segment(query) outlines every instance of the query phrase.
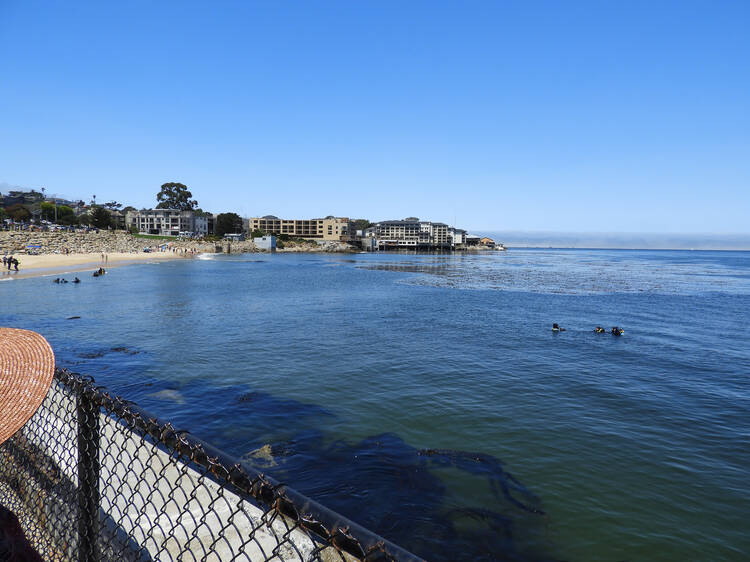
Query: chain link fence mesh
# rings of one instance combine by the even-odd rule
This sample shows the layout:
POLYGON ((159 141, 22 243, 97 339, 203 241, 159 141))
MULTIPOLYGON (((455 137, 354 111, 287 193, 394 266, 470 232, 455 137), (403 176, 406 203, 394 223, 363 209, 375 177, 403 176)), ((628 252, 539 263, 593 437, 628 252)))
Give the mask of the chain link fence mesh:
POLYGON ((25 426, 0 447, 0 503, 17 515, 27 537, 45 561, 226 561, 230 560, 337 561, 363 560, 370 561, 419 560, 411 554, 217 450, 186 432, 181 432, 130 403, 95 385, 93 379, 58 368, 44 403, 25 426))

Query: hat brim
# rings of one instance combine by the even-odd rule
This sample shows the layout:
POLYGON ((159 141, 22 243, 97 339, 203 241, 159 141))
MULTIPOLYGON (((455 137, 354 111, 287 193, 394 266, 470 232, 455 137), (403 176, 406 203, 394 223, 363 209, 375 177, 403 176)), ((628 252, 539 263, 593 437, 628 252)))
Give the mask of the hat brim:
POLYGON ((0 444, 6 441, 26 423, 40 406, 48 392, 53 378, 55 365, 54 353, 48 342, 40 334, 31 331, 11 328, 0 328, 0 444))

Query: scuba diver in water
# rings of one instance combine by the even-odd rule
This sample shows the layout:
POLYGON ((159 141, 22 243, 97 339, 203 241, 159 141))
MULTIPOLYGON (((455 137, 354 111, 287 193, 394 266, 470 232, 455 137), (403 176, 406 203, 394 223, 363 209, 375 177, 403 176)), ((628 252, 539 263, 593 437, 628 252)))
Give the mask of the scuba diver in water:
POLYGON ((617 336, 621 336, 623 333, 624 335, 624 329, 614 326, 611 330, 611 334, 617 336))
POLYGON ((73 283, 79 283, 81 282, 79 278, 75 277, 73 281, 73 283))
POLYGON ((594 329, 595 333, 605 333, 606 331, 603 327, 599 326, 598 326, 594 329))
POLYGON ((552 327, 552 331, 558 333, 556 332, 560 332, 567 331, 563 328, 560 328, 558 324, 557 323, 553 323, 552 327))

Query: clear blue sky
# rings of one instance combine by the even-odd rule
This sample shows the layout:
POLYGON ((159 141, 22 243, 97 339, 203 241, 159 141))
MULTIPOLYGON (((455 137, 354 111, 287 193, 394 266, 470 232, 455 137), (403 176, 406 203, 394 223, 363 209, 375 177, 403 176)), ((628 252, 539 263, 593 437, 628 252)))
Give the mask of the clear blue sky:
POLYGON ((273 214, 294 218, 334 214, 378 220, 413 215, 475 229, 748 233, 750 227, 750 2, 701 1, 593 2, 352 1, 330 2, 38 2, 0 0, 0 182, 86 199, 116 200, 140 207, 153 206, 160 184, 171 180, 186 183, 203 208, 214 212, 235 211, 246 216, 273 214))

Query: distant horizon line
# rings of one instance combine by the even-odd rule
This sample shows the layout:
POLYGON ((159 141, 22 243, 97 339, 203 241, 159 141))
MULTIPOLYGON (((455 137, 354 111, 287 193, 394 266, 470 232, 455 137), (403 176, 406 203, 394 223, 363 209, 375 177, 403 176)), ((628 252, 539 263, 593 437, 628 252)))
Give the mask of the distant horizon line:
POLYGON ((515 244, 513 245, 505 245, 505 249, 538 249, 542 250, 546 249, 559 250, 621 250, 626 251, 630 250, 639 251, 683 251, 687 252, 698 251, 715 251, 738 252, 750 252, 750 245, 746 248, 685 248, 663 247, 650 247, 646 248, 640 247, 606 247, 566 246, 551 246, 529 245, 521 245, 515 244))
POLYGON ((507 247, 526 248, 587 249, 676 250, 739 251, 750 251, 750 234, 684 233, 632 232, 584 232, 538 231, 488 230, 481 230, 480 233, 490 236, 507 247))
POLYGON ((600 236, 604 235, 609 236, 673 236, 677 237, 696 236, 723 237, 746 237, 750 239, 750 232, 723 232, 719 233, 715 232, 698 231, 692 232, 668 231, 614 231, 592 230, 568 230, 500 229, 494 227, 490 228, 473 228, 470 230, 522 235, 552 235, 575 236, 600 236))

